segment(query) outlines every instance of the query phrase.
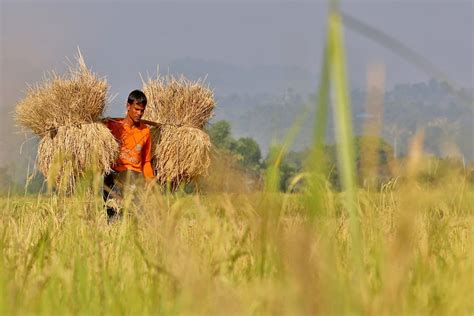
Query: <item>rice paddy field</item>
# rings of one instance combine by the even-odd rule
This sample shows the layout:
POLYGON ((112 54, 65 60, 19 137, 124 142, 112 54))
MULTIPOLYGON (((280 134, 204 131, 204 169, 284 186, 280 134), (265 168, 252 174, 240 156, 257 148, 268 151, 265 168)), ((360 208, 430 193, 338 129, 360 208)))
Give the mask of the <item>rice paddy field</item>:
POLYGON ((324 206, 324 212, 310 216, 311 196, 307 193, 289 194, 266 192, 243 194, 164 194, 150 191, 142 196, 139 210, 132 206, 121 221, 108 225, 101 197, 79 189, 74 196, 62 197, 55 194, 18 197, 3 197, 0 201, 0 306, 2 314, 115 314, 210 315, 331 315, 349 314, 382 315, 470 315, 474 309, 472 295, 474 273, 474 189, 464 178, 454 176, 444 180, 443 186, 434 187, 418 183, 390 183, 378 192, 360 189, 356 193, 360 233, 357 249, 351 236, 349 219, 344 206, 344 194, 325 189, 319 199, 324 206))
MULTIPOLYGON (((52 188, 56 177, 51 178, 47 193, 1 196, 0 204, 0 313, 11 315, 47 314, 164 315, 472 315, 474 310, 474 186, 471 173, 463 167, 437 174, 437 165, 424 160, 421 137, 415 136, 405 164, 400 164, 396 174, 380 186, 362 186, 356 177, 356 167, 346 73, 341 16, 336 9, 328 14, 328 33, 316 107, 316 123, 309 167, 292 180, 293 185, 301 182, 298 192, 284 194, 278 190, 280 162, 297 135, 298 121, 275 152, 266 169, 262 189, 251 191, 224 192, 220 186, 194 193, 167 193, 157 185, 150 185, 136 194, 125 198, 122 219, 108 225, 101 193, 102 178, 99 170, 81 172, 81 177, 74 178, 75 190, 64 194, 52 188), (322 153, 329 105, 333 107, 337 138, 337 159, 341 188, 336 190, 329 183, 322 153)), ((223 171, 213 183, 230 176, 223 171)), ((27 123, 31 116, 25 112, 27 123)))

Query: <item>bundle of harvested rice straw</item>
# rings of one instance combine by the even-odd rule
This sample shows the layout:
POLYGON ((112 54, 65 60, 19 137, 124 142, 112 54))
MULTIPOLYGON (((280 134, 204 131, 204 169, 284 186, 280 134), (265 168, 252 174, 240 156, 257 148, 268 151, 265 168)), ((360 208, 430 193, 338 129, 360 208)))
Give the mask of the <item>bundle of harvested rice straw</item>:
POLYGON ((100 79, 87 68, 83 58, 79 53, 76 66, 71 66, 68 73, 63 76, 54 74, 42 83, 29 88, 24 99, 19 102, 16 107, 16 120, 23 127, 28 128, 42 138, 38 147, 37 162, 38 169, 47 177, 53 173, 53 179, 57 187, 70 193, 74 190, 77 179, 82 176, 88 168, 94 168, 106 173, 111 171, 111 167, 117 157, 119 149, 118 144, 113 135, 102 123, 98 123, 106 106, 108 85, 105 79, 100 79))
MULTIPOLYGON (((89 167, 108 174, 119 153, 119 145, 107 127, 100 123, 107 101, 108 86, 105 80, 98 77, 88 69, 80 52, 75 67, 71 66, 68 73, 62 76, 53 74, 42 83, 29 88, 25 97, 16 105, 16 119, 19 125, 32 131, 41 138, 39 145, 36 163, 39 170, 62 191, 73 193, 77 181, 89 167)), ((160 128, 152 127, 153 149, 154 154, 153 165, 159 183, 176 185, 189 182, 207 173, 210 162, 211 143, 208 135, 202 130, 212 115, 215 104, 213 92, 200 81, 192 82, 183 77, 177 78, 169 76, 150 79, 144 83, 144 92, 148 99, 148 103, 144 118, 161 124, 160 128)))
POLYGON ((193 82, 183 77, 177 78, 170 76, 162 77, 158 76, 155 80, 150 78, 143 84, 143 90, 148 100, 147 108, 143 118, 163 124, 160 129, 152 128, 153 154, 153 165, 158 181, 162 184, 171 184, 175 186, 192 181, 201 176, 206 175, 210 164, 210 156, 211 144, 209 136, 202 130, 212 116, 215 103, 213 92, 200 80, 193 82))

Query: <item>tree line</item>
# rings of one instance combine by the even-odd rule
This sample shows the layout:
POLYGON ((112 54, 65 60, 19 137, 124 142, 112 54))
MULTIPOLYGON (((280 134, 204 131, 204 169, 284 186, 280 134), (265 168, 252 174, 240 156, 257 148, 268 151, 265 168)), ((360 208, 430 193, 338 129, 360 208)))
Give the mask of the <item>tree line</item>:
MULTIPOLYGON (((396 157, 393 146, 380 137, 361 135, 354 137, 356 168, 360 186, 370 186, 374 188, 379 188, 393 178, 403 174, 403 170, 406 166, 407 157, 396 157)), ((258 143, 252 137, 233 138, 230 123, 225 120, 220 120, 209 126, 207 130, 213 144, 218 152, 233 156, 236 163, 236 167, 240 168, 256 181, 263 180, 264 173, 271 161, 270 157, 271 147, 269 153, 264 157, 258 143)), ((466 172, 471 182, 474 182, 473 168, 458 159, 448 158, 442 158, 431 155, 426 157, 429 168, 422 168, 417 176, 418 180, 429 183, 438 183, 444 176, 453 171, 459 171, 466 172)), ((291 190, 298 190, 301 186, 291 187, 290 185, 293 179, 304 171, 310 162, 311 153, 309 149, 289 151, 283 158, 279 167, 279 184, 281 192, 287 192, 291 190)), ((335 190, 341 190, 337 160, 336 144, 326 144, 323 149, 324 154, 322 163, 325 167, 328 181, 335 190)))

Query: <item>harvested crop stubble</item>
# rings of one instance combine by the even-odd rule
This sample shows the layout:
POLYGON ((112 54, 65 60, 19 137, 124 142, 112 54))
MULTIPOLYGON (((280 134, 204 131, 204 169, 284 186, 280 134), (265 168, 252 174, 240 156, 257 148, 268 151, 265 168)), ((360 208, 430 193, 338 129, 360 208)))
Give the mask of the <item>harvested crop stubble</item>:
POLYGON ((115 162, 119 152, 119 147, 116 140, 107 127, 100 123, 89 123, 80 125, 59 127, 55 136, 46 135, 41 140, 38 148, 37 163, 38 169, 46 176, 52 177, 57 186, 70 192, 74 189, 76 179, 84 174, 88 168, 96 168, 98 171, 107 173, 111 171, 111 166, 115 162))
POLYGON ((170 182, 175 184, 186 183, 198 177, 206 174, 210 163, 210 155, 211 143, 209 137, 204 131, 191 127, 183 127, 165 126, 161 128, 159 144, 155 147, 154 152, 156 158, 154 161, 154 168, 157 173, 157 178, 160 183, 164 184, 170 182))
POLYGON ((90 123, 98 120, 103 112, 108 98, 107 95, 108 86, 105 79, 100 79, 88 69, 82 56, 79 54, 76 66, 70 66, 68 74, 61 76, 54 73, 42 83, 29 88, 25 98, 16 105, 16 120, 22 126, 30 129, 36 134, 40 136, 44 136, 50 131, 62 126, 83 123, 90 123))
POLYGON ((163 124, 160 129, 152 129, 153 151, 154 155, 153 164, 159 182, 163 184, 169 182, 174 184, 187 183, 200 176, 206 175, 209 167, 211 143, 209 137, 202 129, 212 116, 215 103, 213 92, 200 80, 193 82, 183 77, 178 79, 170 76, 147 80, 144 84, 143 91, 147 95, 148 105, 143 118, 163 124))

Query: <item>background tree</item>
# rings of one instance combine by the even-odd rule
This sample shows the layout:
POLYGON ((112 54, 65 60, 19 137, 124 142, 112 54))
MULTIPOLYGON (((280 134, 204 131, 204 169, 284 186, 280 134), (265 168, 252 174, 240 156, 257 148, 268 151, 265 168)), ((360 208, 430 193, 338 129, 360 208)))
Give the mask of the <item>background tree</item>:
POLYGON ((211 125, 206 129, 210 137, 211 141, 217 148, 231 150, 235 145, 235 141, 231 135, 231 127, 229 122, 225 120, 221 120, 211 125))
POLYGON ((260 161, 262 157, 260 148, 258 144, 254 139, 246 137, 247 138, 242 138, 238 139, 235 143, 235 148, 234 152, 239 155, 239 159, 244 166, 252 170, 257 171, 261 168, 260 161))
POLYGON ((259 172, 261 167, 261 159, 262 157, 260 147, 254 139, 247 137, 240 138, 236 140, 231 136, 231 126, 229 122, 224 120, 221 120, 209 126, 207 131, 214 146, 219 150, 223 150, 233 155, 238 162, 240 166, 254 173, 259 172))

